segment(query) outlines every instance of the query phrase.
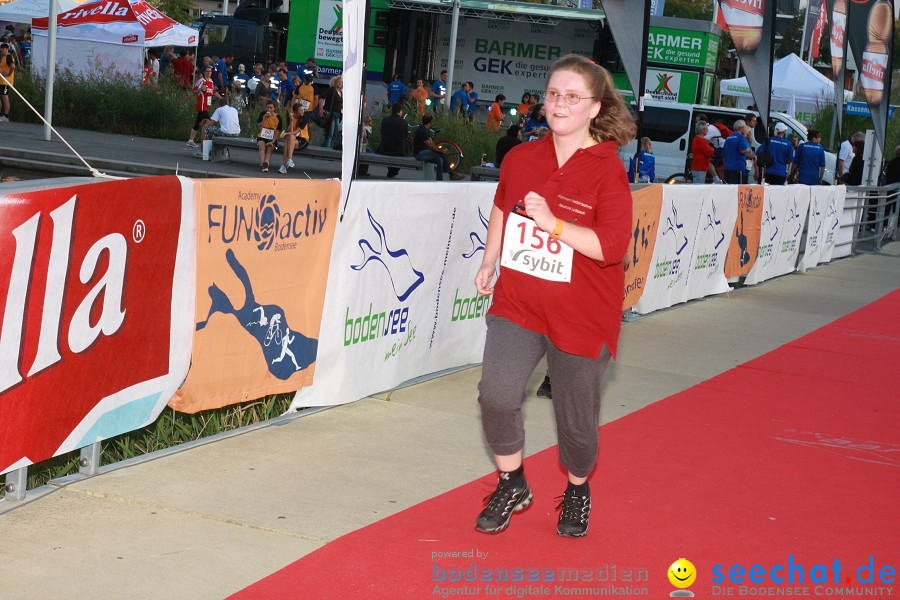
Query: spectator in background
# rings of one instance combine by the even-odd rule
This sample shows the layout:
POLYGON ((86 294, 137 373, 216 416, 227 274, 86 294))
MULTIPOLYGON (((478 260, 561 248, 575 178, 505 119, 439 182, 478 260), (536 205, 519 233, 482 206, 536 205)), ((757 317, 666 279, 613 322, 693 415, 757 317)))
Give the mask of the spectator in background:
POLYGON ((238 137, 241 132, 238 111, 233 107, 229 105, 225 96, 219 96, 217 103, 217 108, 211 116, 208 123, 203 129, 201 140, 203 141, 211 139, 216 136, 238 137))
POLYGON ((630 158, 629 173, 629 181, 636 183, 653 183, 655 180, 655 158, 652 152, 652 143, 649 137, 642 137, 640 141, 640 148, 639 155, 640 163, 638 169, 638 178, 635 180, 635 157, 630 158))
POLYGON ((238 72, 234 76, 234 81, 239 83, 240 96, 245 100, 249 94, 249 90, 247 84, 250 79, 246 72, 246 68, 244 64, 238 64, 238 72))
POLYGON ((341 76, 337 76, 330 79, 329 88, 323 96, 319 98, 318 104, 319 118, 325 118, 326 111, 331 115, 322 146, 331 148, 336 139, 339 141, 342 124, 343 95, 343 85, 341 76))
POLYGON ((500 131, 502 124, 503 115, 502 110, 503 103, 505 102, 506 98, 503 94, 498 94, 495 99, 495 102, 491 104, 488 116, 486 127, 487 131, 500 131))
POLYGON ((528 93, 524 93, 521 100, 520 104, 516 107, 517 116, 517 120, 523 123, 525 119, 527 119, 531 109, 533 105, 531 101, 532 95, 528 93))
POLYGON ((764 151, 768 152, 772 162, 769 166, 764 168, 764 181, 771 185, 785 185, 787 178, 787 170, 793 161, 794 153, 791 143, 784 138, 788 127, 783 123, 779 122, 774 125, 774 135, 757 148, 757 156, 761 156, 764 151))
POLYGON ((279 173, 286 174, 288 169, 295 166, 292 159, 294 151, 303 151, 309 144, 309 140, 307 132, 308 114, 299 101, 291 104, 291 110, 289 117, 288 129, 285 133, 284 138, 283 164, 279 167, 279 173))
POLYGON ((257 120, 258 126, 257 140, 259 151, 261 171, 267 172, 272 155, 277 146, 277 141, 283 128, 281 116, 277 114, 274 100, 268 100, 266 104, 266 110, 260 114, 257 120))
POLYGON ((416 87, 412 90, 411 94, 415 101, 417 102, 420 116, 425 114, 426 107, 426 100, 429 95, 428 91, 424 85, 424 80, 420 79, 416 79, 416 87))
POLYGON ((388 85, 387 92, 389 104, 393 105, 402 101, 407 96, 407 89, 405 85, 401 80, 401 76, 399 73, 395 73, 393 77, 393 81, 388 85))
MULTIPOLYGON (((375 153, 390 156, 407 156, 408 123, 403 117, 403 103, 394 103, 391 108, 391 114, 382 120, 380 128, 381 137, 379 145, 376 149, 375 153)), ((395 178, 399 172, 399 168, 388 167, 387 178, 395 178)))
POLYGON ((188 50, 186 51, 182 50, 173 62, 173 70, 175 81, 177 84, 186 89, 191 88, 191 80, 194 68, 193 63, 190 59, 192 53, 188 50))
POLYGON ((203 68, 203 76, 194 84, 193 91, 196 96, 196 109, 197 115, 187 143, 188 146, 196 148, 198 145, 194 140, 201 126, 209 117, 209 111, 214 97, 219 97, 212 78, 213 70, 212 66, 207 66, 203 68))
POLYGON ((25 32, 22 37, 22 42, 20 45, 20 49, 22 56, 22 61, 24 62, 29 61, 32 49, 32 42, 30 33, 25 32))
POLYGON ((0 79, 0 122, 9 122, 10 107, 9 92, 9 86, 14 84, 16 65, 11 54, 9 44, 5 42, 0 44, 0 73, 5 79, 0 79))
POLYGON ((160 74, 165 75, 169 74, 175 59, 177 58, 174 47, 170 45, 165 47, 160 58, 160 74))
POLYGON ((233 54, 229 52, 215 64, 215 85, 220 94, 224 95, 226 93, 230 80, 228 70, 233 60, 233 54))
POLYGON ((725 141, 723 145, 723 152, 725 173, 724 182, 731 184, 747 184, 746 173, 746 161, 753 158, 753 152, 747 139, 749 128, 744 120, 738 119, 734 124, 734 131, 725 141))
POLYGON ((159 80, 160 70, 160 62, 157 54, 157 50, 153 48, 147 49, 147 54, 149 62, 149 83, 153 85, 157 84, 159 80))
POLYGON ((884 184, 889 185, 895 183, 900 182, 900 145, 895 147, 893 158, 887 163, 885 171, 884 184))
POLYGON ((848 171, 854 155, 853 145, 856 140, 864 140, 866 135, 862 132, 856 132, 841 143, 838 153, 836 167, 836 176, 840 178, 848 171))
POLYGON ((842 177, 842 181, 849 186, 861 186, 863 177, 863 168, 864 164, 863 157, 865 145, 864 135, 862 139, 853 139, 852 147, 853 153, 853 157, 849 163, 849 167, 842 177))
POLYGON ((442 69, 439 79, 433 83, 430 95, 434 104, 440 105, 443 102, 446 95, 447 87, 447 71, 442 69))
POLYGON ((792 174, 796 175, 798 183, 808 185, 821 185, 825 167, 825 152, 820 143, 821 136, 817 130, 809 129, 808 134, 808 141, 798 146, 792 166, 792 174))
POLYGON ((467 114, 470 122, 474 123, 475 115, 477 108, 478 95, 475 91, 473 82, 469 81, 467 84, 469 89, 467 95, 467 114))
POLYGON ((459 111, 464 117, 468 112, 468 95, 470 90, 468 82, 463 82, 460 89, 453 93, 450 100, 450 113, 455 116, 459 111))
POLYGON ((543 103, 536 103, 532 108, 531 114, 525 124, 522 134, 523 138, 527 141, 539 138, 539 129, 548 129, 545 107, 543 103))
POLYGON ((277 72, 279 89, 277 99, 280 106, 289 106, 293 93, 295 87, 289 76, 287 69, 283 68, 279 68, 277 72))
POLYGON ((508 151, 517 145, 523 143, 519 137, 521 126, 514 124, 508 128, 506 135, 500 138, 497 142, 495 150, 495 166, 500 169, 503 159, 508 151))
POLYGON ((712 158, 714 153, 714 149, 711 143, 705 138, 708 132, 709 124, 705 121, 700 120, 695 125, 695 135, 692 141, 691 148, 692 155, 690 168, 692 175, 693 184, 704 184, 708 173, 711 177, 714 184, 721 182, 712 164, 712 158))
POLYGON ((450 173, 450 180, 459 180, 465 178, 461 175, 450 171, 447 155, 447 150, 440 148, 434 141, 434 133, 430 126, 434 118, 432 114, 426 113, 423 117, 422 123, 417 129, 414 135, 413 146, 414 157, 418 160, 432 163, 437 166, 436 171, 436 180, 442 181, 444 172, 450 173))

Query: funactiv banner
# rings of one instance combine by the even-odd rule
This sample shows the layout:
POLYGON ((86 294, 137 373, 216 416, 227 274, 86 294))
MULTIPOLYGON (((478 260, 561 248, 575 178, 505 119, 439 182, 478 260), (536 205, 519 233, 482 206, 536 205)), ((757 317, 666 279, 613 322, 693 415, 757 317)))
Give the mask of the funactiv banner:
POLYGON ((654 184, 632 192, 633 204, 632 214, 633 218, 632 237, 628 251, 623 261, 625 272, 625 286, 623 311, 632 308, 640 298, 648 278, 656 242, 663 201, 663 185, 654 184))
POLYGON ((298 392, 292 407, 341 404, 392 388, 407 380, 449 368, 481 362, 485 330, 484 317, 490 306, 490 298, 477 295, 473 278, 482 261, 488 224, 496 183, 405 183, 357 181, 352 186, 347 210, 337 230, 332 257, 319 348, 319 358, 315 385, 298 392))
POLYGON ((859 84, 865 94, 870 110, 876 136, 883 153, 887 156, 890 152, 885 145, 887 114, 890 99, 894 16, 893 3, 889 0, 852 0, 850 3, 848 32, 849 46, 860 68, 859 84))
POLYGON ((194 295, 195 239, 192 181, 175 177, 153 177, 53 189, 0 198, 0 268, 2 319, 0 346, 0 474, 142 427, 154 421, 184 378, 189 365, 194 295))
POLYGON ((728 246, 726 238, 734 224, 736 213, 735 186, 663 186, 663 200, 649 275, 640 298, 634 307, 635 312, 644 314, 692 299, 730 290, 723 273, 725 256, 728 246))
MULTIPOLYGON (((840 240, 842 219, 846 194, 846 186, 810 187, 810 196, 806 240, 800 265, 800 270, 804 271, 819 264, 831 261, 835 253, 835 246, 840 240)), ((855 214, 851 210, 850 215, 850 222, 855 221, 855 214)), ((852 236, 852 228, 847 228, 848 233, 852 236)))
POLYGON ((174 409, 190 413, 295 390, 312 383, 316 361, 320 323, 340 190, 338 181, 302 180, 221 179, 196 182, 198 224, 195 327, 191 368, 184 385, 170 403, 174 409))
POLYGON ((760 241, 763 212, 762 208, 763 186, 757 185, 741 185, 737 187, 738 203, 738 214, 731 237, 730 246, 726 258, 725 275, 728 279, 747 274, 755 263, 760 241))
POLYGON ((781 275, 792 272, 796 269, 803 229, 807 219, 811 187, 795 185, 787 186, 771 186, 765 186, 763 198, 763 217, 760 242, 755 263, 745 279, 745 284, 754 284, 781 275))

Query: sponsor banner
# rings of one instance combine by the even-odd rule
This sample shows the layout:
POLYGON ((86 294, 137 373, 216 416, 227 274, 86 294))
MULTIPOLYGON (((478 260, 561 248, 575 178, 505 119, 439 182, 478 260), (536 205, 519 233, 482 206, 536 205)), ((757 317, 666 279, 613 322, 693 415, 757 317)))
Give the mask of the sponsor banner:
POLYGON ((340 0, 319 0, 317 20, 317 26, 315 34, 315 59, 340 64, 343 60, 343 8, 344 2, 340 0))
POLYGON ((650 25, 647 50, 647 60, 651 63, 660 63, 705 69, 715 69, 720 37, 712 33, 661 27, 650 25))
POLYGON ((645 93, 657 100, 663 101, 685 103, 692 103, 696 100, 700 77, 700 73, 674 70, 663 70, 648 68, 646 78, 645 93))
POLYGON ((729 186, 663 186, 663 197, 655 245, 649 272, 642 295, 634 307, 635 312, 644 314, 695 298, 730 290, 722 273, 727 249, 726 235, 733 227, 736 214, 735 189, 729 186))
POLYGON ((860 68, 859 83, 862 88, 871 112, 875 133, 883 153, 887 153, 885 142, 887 111, 890 98, 894 17, 893 3, 889 0, 853 0, 849 5, 848 25, 847 34, 850 49, 860 68))
POLYGON ((809 208, 810 190, 808 186, 765 186, 763 200, 763 217, 760 242, 755 263, 745 279, 746 284, 751 285, 795 270, 800 249, 800 243, 809 208))
MULTIPOLYGON (((850 101, 844 104, 844 114, 854 116, 862 116, 869 117, 871 116, 871 112, 867 103, 865 102, 850 101)), ((895 105, 888 105, 887 112, 888 119, 893 117, 895 110, 899 106, 895 105)))
MULTIPOLYGON (((846 186, 820 187, 813 186, 808 188, 810 193, 806 238, 803 254, 800 264, 800 270, 804 271, 823 263, 830 262, 834 256, 836 243, 844 240, 839 240, 842 231, 848 231, 852 237, 852 227, 842 229, 846 186)), ((852 223, 855 211, 848 211, 852 223)))
MULTIPOLYGON (((497 94, 504 94, 510 102, 517 102, 524 92, 544 94, 550 67, 555 60, 570 53, 591 57, 598 26, 596 22, 564 20, 555 25, 460 17, 454 71, 454 81, 448 84, 448 90, 456 91, 464 81, 472 81, 480 99, 492 101, 497 94)), ((441 70, 447 69, 451 16, 441 16, 438 23, 440 45, 437 51, 438 60, 435 64, 432 80, 437 79, 441 70)))
POLYGON ((741 185, 737 187, 738 197, 738 213, 731 238, 730 246, 726 258, 725 275, 728 279, 748 274, 755 263, 760 241, 763 211, 763 186, 755 185, 741 185))
POLYGON ((623 311, 632 308, 640 298, 648 278, 656 242, 663 200, 663 185, 652 185, 632 192, 633 204, 633 220, 631 244, 623 261, 625 273, 625 285, 623 311))
MULTIPOLYGON (((815 43, 817 49, 819 39, 815 37, 817 34, 820 38, 822 33, 823 12, 823 0, 807 0, 807 6, 805 18, 804 37, 801 46, 800 58, 808 51, 810 51, 815 43)), ((818 56, 818 50, 815 55, 818 56)))
POLYGON ((185 376, 190 362, 191 318, 194 300, 195 236, 192 182, 181 177, 152 177, 30 192, 0 199, 0 302, 2 320, 0 347, 0 474, 142 427, 154 421, 185 376))
POLYGON ((776 0, 719 0, 721 13, 727 24, 736 50, 761 118, 762 122, 768 122, 769 106, 772 87, 772 71, 776 16, 776 0))
MULTIPOLYGON (((603 9, 606 14, 608 24, 617 48, 621 62, 630 84, 629 88, 635 96, 643 94, 649 78, 646 72, 647 65, 649 21, 651 8, 649 3, 626 2, 625 0, 604 0, 603 9)), ((639 102, 639 110, 643 111, 643 102, 639 102)), ((640 113, 637 121, 640 123, 640 113)))
POLYGON ((416 377, 454 367, 481 362, 485 332, 484 317, 490 306, 490 298, 477 295, 473 280, 483 256, 488 221, 496 183, 405 183, 357 181, 352 186, 347 210, 336 233, 322 323, 316 384, 299 392, 291 408, 347 403, 384 390, 416 377), (428 227, 411 227, 410 223, 427 223, 428 227))
POLYGON ((329 259, 337 219, 338 181, 241 179, 205 180, 196 184, 197 223, 197 296, 191 368, 186 381, 170 403, 173 409, 190 413, 295 390, 312 383, 329 259))
POLYGON ((834 83, 834 97, 837 119, 837 130, 841 131, 843 114, 842 105, 844 98, 844 84, 847 61, 844 59, 847 51, 847 0, 833 0, 825 5, 830 15, 828 21, 830 25, 829 38, 832 72, 832 79, 834 83))

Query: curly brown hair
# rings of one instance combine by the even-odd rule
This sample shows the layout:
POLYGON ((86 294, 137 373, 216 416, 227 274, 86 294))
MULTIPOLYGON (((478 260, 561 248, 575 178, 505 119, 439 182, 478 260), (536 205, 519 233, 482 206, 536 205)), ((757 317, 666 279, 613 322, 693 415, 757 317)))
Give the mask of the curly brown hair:
POLYGON ((579 55, 570 54, 562 57, 553 64, 548 76, 548 80, 556 71, 569 71, 581 75, 585 80, 594 97, 602 102, 600 112, 590 123, 590 135, 598 141, 615 141, 618 146, 625 146, 636 136, 637 128, 632 113, 625 104, 623 98, 615 88, 612 78, 607 70, 589 59, 579 55))

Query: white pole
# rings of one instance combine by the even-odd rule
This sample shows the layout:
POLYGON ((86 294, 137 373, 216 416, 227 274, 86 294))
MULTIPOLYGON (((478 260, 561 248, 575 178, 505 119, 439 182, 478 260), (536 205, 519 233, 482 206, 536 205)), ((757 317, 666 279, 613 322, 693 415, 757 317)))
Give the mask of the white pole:
POLYGON ((229 7, 229 0, 223 0, 223 13, 224 15, 228 15, 229 7))
POLYGON ((43 132, 43 138, 46 142, 51 140, 53 88, 55 72, 57 27, 57 15, 58 9, 56 0, 49 0, 48 39, 48 49, 47 80, 45 98, 45 106, 44 117, 46 121, 43 132))
POLYGON ((451 97, 453 90, 453 82, 456 48, 457 42, 460 0, 453 0, 452 9, 451 31, 450 35, 447 74, 447 85, 444 100, 445 105, 449 108, 451 97))
POLYGON ((807 28, 809 17, 809 5, 807 2, 807 7, 804 16, 802 32, 800 47, 799 57, 803 60, 803 56, 804 50, 807 34, 807 28))

